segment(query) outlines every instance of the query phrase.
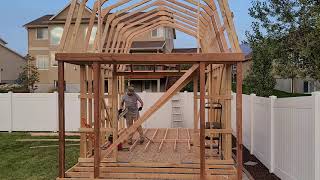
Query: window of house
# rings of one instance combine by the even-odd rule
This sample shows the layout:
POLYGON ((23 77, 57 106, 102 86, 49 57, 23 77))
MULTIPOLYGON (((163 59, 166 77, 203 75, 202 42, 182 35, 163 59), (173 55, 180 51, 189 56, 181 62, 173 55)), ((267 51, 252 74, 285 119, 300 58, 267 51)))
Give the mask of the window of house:
POLYGON ((51 52, 50 56, 51 64, 52 67, 57 67, 58 65, 58 63, 55 59, 55 53, 57 52, 51 52))
POLYGON ((155 38, 163 37, 164 32, 164 28, 163 27, 159 27, 159 28, 152 30, 151 35, 154 39, 155 38))
POLYGON ((60 43, 61 38, 63 33, 63 27, 57 27, 59 26, 52 28, 50 32, 50 41, 51 45, 59 45, 60 43))
POLYGON ((48 38, 48 28, 37 28, 36 31, 36 39, 39 40, 47 40, 48 38))
MULTIPOLYGON (((94 44, 94 42, 97 32, 97 26, 93 26, 90 37, 89 44, 92 45, 94 44)), ((88 29, 88 26, 85 30, 85 36, 83 37, 86 37, 88 29)))
POLYGON ((49 67, 49 57, 45 55, 38 55, 40 56, 36 56, 36 65, 39 70, 47 70, 49 67))

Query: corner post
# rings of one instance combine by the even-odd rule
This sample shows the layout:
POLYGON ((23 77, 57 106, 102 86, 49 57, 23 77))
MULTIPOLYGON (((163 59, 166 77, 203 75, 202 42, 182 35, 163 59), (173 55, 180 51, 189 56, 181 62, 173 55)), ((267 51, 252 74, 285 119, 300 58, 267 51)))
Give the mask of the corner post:
POLYGON ((242 152, 243 152, 242 133, 242 81, 243 83, 242 74, 242 62, 238 62, 237 65, 237 77, 236 100, 236 115, 237 139, 237 178, 238 180, 242 180, 242 167, 243 157, 242 152))
POLYGON ((64 63, 63 61, 59 61, 58 64, 58 94, 59 114, 59 176, 60 178, 64 178, 65 176, 65 96, 64 91, 65 87, 64 80, 64 63))
POLYGON ((205 164, 205 64, 204 62, 200 62, 199 74, 200 80, 200 178, 201 180, 205 180, 206 179, 205 164))
POLYGON ((98 178, 100 173, 99 171, 100 161, 100 124, 101 126, 100 119, 100 65, 98 62, 94 62, 93 65, 93 69, 94 79, 93 77, 94 83, 94 133, 95 137, 94 150, 94 178, 98 178))
MULTIPOLYGON (((86 69, 85 65, 81 65, 80 68, 80 126, 81 128, 85 128, 85 127, 83 123, 88 123, 87 120, 87 100, 84 95, 86 95, 87 88, 86 85, 86 69)), ((80 133, 80 157, 83 158, 87 157, 87 142, 86 133, 80 133)))
MULTIPOLYGON (((112 83, 112 108, 113 126, 113 142, 115 142, 118 138, 118 85, 117 68, 117 64, 114 64, 113 66, 112 83)), ((118 155, 118 150, 116 147, 114 151, 113 150, 114 156, 114 157, 117 161, 118 155)))

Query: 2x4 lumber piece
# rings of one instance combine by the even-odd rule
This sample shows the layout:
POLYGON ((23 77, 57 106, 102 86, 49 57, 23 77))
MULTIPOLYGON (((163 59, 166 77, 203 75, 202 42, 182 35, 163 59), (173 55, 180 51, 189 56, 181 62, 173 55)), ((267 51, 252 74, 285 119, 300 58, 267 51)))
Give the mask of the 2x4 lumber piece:
POLYGON ((75 24, 74 26, 72 35, 70 43, 70 49, 73 49, 74 48, 74 44, 76 40, 78 35, 78 31, 81 23, 83 13, 86 7, 85 8, 87 0, 82 0, 82 1, 78 10, 78 12, 75 24))
POLYGON ((64 63, 65 62, 62 61, 58 62, 58 94, 59 114, 59 176, 60 178, 64 178, 65 176, 65 96, 64 91, 65 87, 64 82, 64 63))
POLYGON ((166 76, 181 76, 185 73, 183 72, 167 72, 165 71, 161 72, 155 71, 157 72, 152 71, 150 72, 119 72, 118 71, 117 76, 124 76, 129 77, 140 76, 144 75, 143 76, 153 75, 166 76))
POLYGON ((205 179, 206 174, 205 173, 205 67, 205 63, 201 62, 200 65, 199 71, 200 87, 200 179, 205 179))
MULTIPOLYGON (((78 97, 81 99, 93 99, 94 98, 92 94, 80 94, 78 97)), ((102 99, 103 98, 112 98, 112 96, 110 95, 105 95, 107 94, 103 95, 102 99)))
MULTIPOLYGON (((198 100, 196 98, 198 95, 198 76, 196 75, 194 75, 193 80, 193 86, 194 102, 193 100, 194 104, 193 108, 194 116, 194 130, 197 130, 198 128, 198 113, 197 115, 198 111, 198 100)), ((194 135, 194 141, 195 139, 196 135, 195 137, 194 135)))
POLYGON ((95 62, 93 65, 94 83, 94 127, 95 142, 94 147, 94 178, 100 177, 99 176, 100 172, 99 174, 100 155, 100 128, 101 124, 100 115, 100 64, 95 62))
MULTIPOLYGON (((92 133, 94 133, 94 128, 79 128, 79 132, 92 133)), ((114 132, 114 129, 112 128, 100 128, 100 132, 114 132)))
MULTIPOLYGON (((60 145, 44 145, 42 146, 33 146, 29 148, 31 149, 44 148, 57 147, 60 145)), ((65 146, 67 147, 68 146, 78 146, 81 144, 66 144, 65 146)))
MULTIPOLYGON (((118 136, 118 79, 116 75, 115 74, 117 71, 117 65, 114 64, 113 67, 112 84, 112 97, 113 95, 112 102, 112 110, 113 126, 114 130, 113 137, 113 142, 115 142, 117 140, 118 136)), ((117 159, 118 154, 118 150, 116 147, 113 152, 114 157, 117 159)))
MULTIPOLYGON (((225 74, 225 81, 224 79, 225 85, 225 94, 231 94, 231 88, 232 76, 231 78, 232 67, 231 65, 227 65, 226 67, 225 74)), ((226 134, 224 152, 225 150, 225 158, 227 159, 231 159, 232 157, 232 134, 226 134)), ((229 129, 230 127, 231 129, 231 100, 227 100, 226 102, 225 100, 225 128, 229 129)))
MULTIPOLYGON (((133 144, 134 145, 130 146, 129 150, 131 153, 136 146, 139 140, 139 138, 137 138, 133 144)), ((144 137, 149 129, 145 129, 143 133, 143 135, 144 137)), ((150 140, 149 139, 149 141, 150 141, 150 140)))
MULTIPOLYGON (((231 100, 232 98, 232 96, 230 95, 220 95, 216 94, 218 95, 207 95, 206 94, 205 99, 216 100, 231 100)), ((196 96, 196 99, 200 99, 200 96, 196 96)))
MULTIPOLYGON (((57 133, 44 133, 38 132, 40 133, 36 132, 32 132, 31 134, 30 132, 31 137, 39 137, 46 136, 44 137, 53 136, 59 136, 59 134, 57 133)), ((80 136, 80 134, 78 133, 65 133, 65 136, 80 136)))
POLYGON ((177 142, 179 138, 179 129, 181 128, 177 128, 176 131, 176 137, 174 141, 174 151, 176 151, 177 147, 177 142))
POLYGON ((60 52, 64 50, 65 48, 65 46, 66 42, 70 27, 74 12, 77 4, 77 0, 72 0, 69 11, 67 17, 67 19, 64 26, 64 29, 61 39, 60 43, 61 42, 58 48, 59 53, 60 52))
POLYGON ((165 104, 170 98, 174 96, 174 94, 182 89, 191 79, 193 73, 197 70, 199 66, 198 64, 194 64, 181 78, 177 80, 175 84, 157 100, 153 106, 149 109, 137 120, 135 124, 134 124, 126 130, 126 133, 123 133, 106 151, 104 155, 107 155, 122 142, 128 138, 130 134, 135 132, 140 125, 144 122, 155 112, 165 104))
MULTIPOLYGON (((165 167, 161 168, 139 167, 100 167, 101 173, 151 173, 178 174, 198 174, 200 170, 198 169, 200 168, 183 168, 165 167)), ((231 167, 226 169, 222 168, 214 169, 208 169, 205 171, 209 174, 222 175, 236 174, 236 169, 231 167)), ((73 171, 68 171, 70 172, 69 176, 86 176, 88 172, 89 173, 93 172, 93 168, 91 167, 75 167, 74 166, 73 171)))
POLYGON ((191 149, 191 143, 190 145, 191 138, 189 129, 186 128, 188 139, 187 144, 188 142, 188 150, 190 153, 191 149))
MULTIPOLYGON (((86 69, 85 65, 81 65, 80 68, 80 95, 82 95, 86 93, 86 69)), ((80 100, 80 123, 81 127, 83 125, 82 120, 85 119, 87 124, 87 99, 83 98, 81 99, 80 100)), ((87 147, 87 137, 85 133, 81 133, 80 138, 80 157, 86 157, 87 147)))
POLYGON ((206 129, 205 132, 207 134, 232 134, 232 132, 233 132, 231 128, 229 129, 206 129))
MULTIPOLYGON (((136 167, 157 168, 163 168, 167 167, 180 168, 200 168, 200 166, 199 162, 195 163, 180 163, 160 162, 155 163, 153 162, 121 162, 111 161, 108 159, 104 158, 101 162, 100 167, 136 167)), ((218 160, 207 160, 206 163, 208 169, 227 169, 234 168, 234 161, 232 160, 220 160, 216 159, 218 160)), ((93 167, 93 158, 79 158, 79 162, 80 166, 85 167, 93 167)))
MULTIPOLYGON (((16 142, 56 142, 60 141, 60 139, 17 139, 16 142)), ((80 139, 65 139, 66 143, 67 141, 70 142, 80 142, 80 139)))
POLYGON ((163 144, 167 137, 168 132, 168 128, 167 128, 164 135, 163 139, 162 139, 158 149, 158 152, 162 152, 161 151, 163 144))
POLYGON ((151 136, 151 140, 150 138, 144 149, 144 151, 146 151, 150 143, 153 142, 154 139, 158 131, 158 129, 156 129, 152 137, 151 136))
POLYGON ((243 82, 242 75, 242 63, 237 63, 237 75, 236 102, 236 119, 237 119, 236 123, 237 131, 236 130, 237 136, 237 176, 238 180, 242 180, 242 163, 243 159, 242 154, 243 150, 242 137, 242 80, 243 82))
MULTIPOLYGON (((151 173, 153 172, 147 173, 141 172, 137 173, 127 172, 129 173, 121 172, 108 172, 104 173, 101 173, 101 178, 98 178, 104 180, 109 179, 107 180, 114 179, 171 179, 178 180, 176 179, 183 180, 198 180, 200 179, 198 173, 170 173, 161 173, 163 172, 155 173, 151 173)), ((71 178, 90 178, 93 174, 89 172, 68 172, 68 176, 71 178)), ((229 178, 224 176, 231 175, 233 175, 232 172, 226 173, 220 173, 215 175, 211 175, 210 179, 221 180, 225 179, 229 179, 229 178)))
POLYGON ((200 62, 221 64, 226 63, 234 63, 244 61, 245 58, 243 53, 201 53, 197 54, 193 53, 188 53, 154 54, 125 54, 91 53, 56 53, 56 61, 63 61, 71 63, 74 61, 77 62, 99 62, 107 64, 113 64, 111 63, 122 64, 189 64, 195 64, 200 62))

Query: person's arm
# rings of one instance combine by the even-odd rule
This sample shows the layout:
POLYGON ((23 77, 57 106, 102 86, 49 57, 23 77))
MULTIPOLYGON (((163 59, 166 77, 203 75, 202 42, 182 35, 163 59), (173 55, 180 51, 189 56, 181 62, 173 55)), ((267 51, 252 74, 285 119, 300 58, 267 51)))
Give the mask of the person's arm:
POLYGON ((141 97, 137 94, 136 93, 137 99, 139 102, 141 107, 143 107, 144 104, 141 98, 141 97))

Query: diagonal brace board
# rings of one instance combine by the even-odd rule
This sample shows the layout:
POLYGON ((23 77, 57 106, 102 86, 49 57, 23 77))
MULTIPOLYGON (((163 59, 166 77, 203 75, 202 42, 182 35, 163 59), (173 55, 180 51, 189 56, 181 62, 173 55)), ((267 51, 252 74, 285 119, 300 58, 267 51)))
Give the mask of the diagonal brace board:
POLYGON ((192 78, 192 74, 198 69, 199 65, 200 64, 194 64, 174 85, 170 88, 169 88, 167 92, 162 95, 151 108, 146 111, 133 125, 126 130, 126 132, 121 135, 104 153, 102 157, 112 152, 120 143, 128 138, 130 134, 134 133, 140 125, 144 122, 154 113, 160 108, 177 92, 183 88, 192 78))

